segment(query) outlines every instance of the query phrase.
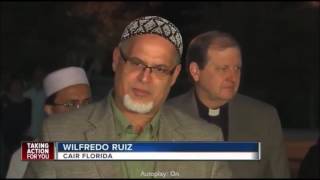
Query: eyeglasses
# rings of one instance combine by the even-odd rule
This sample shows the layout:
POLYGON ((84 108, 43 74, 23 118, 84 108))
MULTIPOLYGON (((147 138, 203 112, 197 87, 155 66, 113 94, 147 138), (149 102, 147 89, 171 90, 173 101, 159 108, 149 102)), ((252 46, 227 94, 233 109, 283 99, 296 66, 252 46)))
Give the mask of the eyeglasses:
POLYGON ((140 60, 136 58, 127 58, 124 54, 121 48, 119 48, 121 57, 128 66, 132 71, 136 71, 139 72, 147 70, 145 69, 150 69, 150 73, 159 78, 164 78, 162 77, 168 76, 173 74, 177 66, 177 65, 171 69, 171 70, 167 68, 160 65, 158 66, 149 66, 145 64, 140 60))
POLYGON ((78 109, 82 106, 90 104, 91 100, 90 99, 86 99, 82 101, 76 100, 72 100, 68 102, 60 104, 58 103, 54 103, 51 105, 59 106, 63 106, 71 110, 72 109, 78 109))

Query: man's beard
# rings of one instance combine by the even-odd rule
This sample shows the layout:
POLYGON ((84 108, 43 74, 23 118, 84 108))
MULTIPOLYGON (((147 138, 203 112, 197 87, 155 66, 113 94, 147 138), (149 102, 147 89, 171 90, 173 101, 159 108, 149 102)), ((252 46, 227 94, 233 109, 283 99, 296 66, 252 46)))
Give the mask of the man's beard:
POLYGON ((123 103, 125 107, 131 111, 136 112, 142 114, 149 113, 152 109, 154 105, 154 103, 152 101, 147 103, 142 103, 134 102, 134 100, 127 94, 126 94, 123 99, 123 103))

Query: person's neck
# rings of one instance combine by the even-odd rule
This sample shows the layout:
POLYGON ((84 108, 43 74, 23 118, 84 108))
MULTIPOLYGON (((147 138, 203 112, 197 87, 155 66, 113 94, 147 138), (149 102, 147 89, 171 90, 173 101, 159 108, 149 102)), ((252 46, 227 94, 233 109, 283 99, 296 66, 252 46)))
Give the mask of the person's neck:
POLYGON ((195 88, 195 94, 197 97, 201 102, 201 103, 210 109, 217 109, 221 107, 222 106, 228 102, 226 100, 218 99, 220 98, 212 99, 209 97, 210 96, 204 93, 200 93, 202 92, 197 88, 195 88))

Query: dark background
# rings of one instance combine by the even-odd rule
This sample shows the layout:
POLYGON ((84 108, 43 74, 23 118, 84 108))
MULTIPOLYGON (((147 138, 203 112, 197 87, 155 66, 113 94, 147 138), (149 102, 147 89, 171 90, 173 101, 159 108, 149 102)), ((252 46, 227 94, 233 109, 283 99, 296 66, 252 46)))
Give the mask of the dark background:
MULTIPOLYGON (((31 78, 31 73, 36 66, 42 66, 49 70, 62 64, 67 65, 80 65, 88 70, 92 84, 93 90, 97 99, 102 97, 112 85, 111 55, 112 49, 117 43, 126 24, 135 18, 146 15, 158 15, 168 19, 179 27, 183 37, 185 51, 189 42, 195 35, 211 30, 217 29, 231 33, 241 43, 243 54, 243 67, 240 92, 264 101, 273 105, 277 108, 284 128, 304 128, 315 129, 319 127, 319 11, 319 2, 314 1, 304 2, 163 2, 122 2, 1 2, 1 89, 3 89, 3 83, 10 74, 18 72, 29 82, 31 78), (99 62, 94 66, 92 62, 99 62)), ((190 87, 185 71, 183 71, 171 92, 170 97, 183 93, 190 87)))

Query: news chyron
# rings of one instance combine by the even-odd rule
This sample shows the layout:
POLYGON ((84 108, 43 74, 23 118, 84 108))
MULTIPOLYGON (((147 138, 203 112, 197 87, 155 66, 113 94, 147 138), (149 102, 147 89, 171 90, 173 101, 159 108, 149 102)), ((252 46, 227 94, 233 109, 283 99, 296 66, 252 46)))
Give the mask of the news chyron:
POLYGON ((168 141, 151 142, 141 141, 128 142, 120 141, 122 142, 86 141, 63 141, 59 142, 22 142, 21 160, 29 161, 38 160, 261 160, 261 146, 260 142, 214 142, 210 141, 206 142, 202 141, 182 141, 180 142, 176 141, 172 142, 168 141))

